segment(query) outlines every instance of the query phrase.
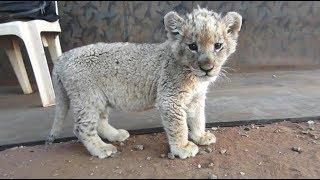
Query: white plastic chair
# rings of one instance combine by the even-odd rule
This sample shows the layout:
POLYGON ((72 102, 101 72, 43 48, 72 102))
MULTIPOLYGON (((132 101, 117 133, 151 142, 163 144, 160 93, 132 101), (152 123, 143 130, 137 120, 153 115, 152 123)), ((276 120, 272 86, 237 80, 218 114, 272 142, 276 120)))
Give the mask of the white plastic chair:
MULTIPOLYGON (((48 47, 53 62, 55 62, 62 53, 58 34, 61 30, 58 20, 54 22, 50 22, 43 20, 32 20, 30 21, 14 21, 0 24, 0 30, 1 44, 5 46, 5 51, 9 58, 24 94, 29 94, 33 92, 27 74, 23 60, 21 55, 21 51, 17 39, 13 38, 6 38, 10 35, 17 36, 22 39, 27 50, 29 58, 31 62, 37 85, 39 90, 43 108, 54 105, 54 101, 55 97, 50 74, 43 46, 48 47), (41 34, 41 32, 46 32, 46 34, 41 34)), ((58 15, 58 10, 57 1, 55 1, 56 12, 58 15)))

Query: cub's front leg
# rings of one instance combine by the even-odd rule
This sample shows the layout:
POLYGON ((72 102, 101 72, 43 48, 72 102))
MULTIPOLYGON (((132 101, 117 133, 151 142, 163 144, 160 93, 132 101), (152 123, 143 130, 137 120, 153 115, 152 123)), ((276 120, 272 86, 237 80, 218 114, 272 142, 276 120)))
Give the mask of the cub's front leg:
POLYGON ((188 106, 187 111, 188 119, 188 123, 190 130, 189 136, 196 144, 203 145, 208 145, 216 142, 216 138, 213 134, 208 131, 206 133, 205 128, 205 95, 199 95, 195 97, 194 97, 190 104, 188 106))
POLYGON ((176 98, 166 98, 161 100, 159 109, 161 114, 162 122, 169 142, 171 153, 178 156, 182 159, 195 156, 198 152, 198 146, 192 142, 188 140, 187 114, 185 111, 186 106, 182 101, 176 98))

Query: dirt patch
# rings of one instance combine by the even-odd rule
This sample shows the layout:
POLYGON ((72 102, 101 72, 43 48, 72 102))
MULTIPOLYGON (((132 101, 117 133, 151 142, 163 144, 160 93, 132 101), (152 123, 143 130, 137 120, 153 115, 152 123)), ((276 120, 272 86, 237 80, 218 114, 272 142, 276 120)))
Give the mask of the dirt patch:
POLYGON ((30 147, 18 147, 5 150, 0 152, 0 178, 205 178, 218 176, 216 177, 220 178, 320 178, 320 121, 314 121, 315 123, 311 129, 307 123, 296 123, 284 122, 271 124, 262 126, 230 127, 214 129, 209 129, 217 136, 217 143, 210 146, 200 146, 200 153, 195 157, 184 160, 176 158, 173 160, 169 159, 163 155, 168 153, 168 146, 166 138, 163 133, 150 134, 133 136, 123 143, 114 143, 122 153, 115 157, 102 160, 89 155, 81 143, 74 141, 54 144, 48 147, 41 145, 30 147), (134 148, 136 145, 143 145, 143 148, 134 148))

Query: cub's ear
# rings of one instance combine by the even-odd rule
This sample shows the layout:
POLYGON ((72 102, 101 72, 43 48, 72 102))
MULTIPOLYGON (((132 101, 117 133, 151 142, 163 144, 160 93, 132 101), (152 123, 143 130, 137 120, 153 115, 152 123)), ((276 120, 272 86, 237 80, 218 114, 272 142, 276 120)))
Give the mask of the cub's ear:
POLYGON ((237 36, 241 28, 242 24, 242 17, 239 13, 235 12, 228 12, 223 18, 223 22, 224 22, 227 28, 227 31, 229 34, 237 36))
POLYGON ((181 30, 184 22, 184 19, 182 17, 181 18, 177 12, 172 11, 168 13, 164 16, 164 22, 165 28, 170 34, 174 35, 181 34, 181 30))

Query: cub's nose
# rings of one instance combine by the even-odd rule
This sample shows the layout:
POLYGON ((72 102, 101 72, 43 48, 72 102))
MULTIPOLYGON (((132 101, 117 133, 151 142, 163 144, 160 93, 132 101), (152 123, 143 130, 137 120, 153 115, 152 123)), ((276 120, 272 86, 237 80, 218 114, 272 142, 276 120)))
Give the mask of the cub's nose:
POLYGON ((205 60, 207 61, 200 61, 199 64, 200 69, 206 72, 207 72, 211 71, 214 67, 214 63, 209 60, 205 60))

